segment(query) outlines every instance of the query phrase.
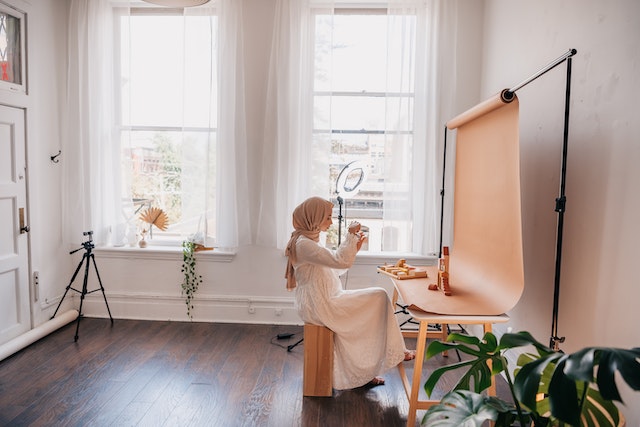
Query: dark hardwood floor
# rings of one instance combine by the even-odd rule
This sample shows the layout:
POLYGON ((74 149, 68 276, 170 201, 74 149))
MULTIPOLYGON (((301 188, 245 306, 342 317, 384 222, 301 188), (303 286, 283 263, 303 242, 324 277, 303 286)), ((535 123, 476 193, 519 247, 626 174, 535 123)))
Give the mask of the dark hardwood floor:
MULTIPOLYGON (((266 426, 275 427, 302 426, 389 427, 406 425, 408 403, 397 370, 393 369, 385 375, 386 385, 377 387, 335 392, 331 398, 302 397, 303 343, 288 351, 286 347, 302 338, 302 327, 294 326, 142 321, 116 319, 112 327, 108 319, 83 318, 80 323, 79 340, 74 343, 75 321, 8 358, 0 362, 0 426, 266 426), (285 332, 296 333, 291 339, 277 340, 276 335, 285 332)), ((436 357, 425 362, 427 372, 435 365, 448 363, 447 358, 436 357)), ((407 347, 415 348, 415 340, 407 340, 407 347)), ((448 384, 443 382, 438 398, 448 384)), ((424 411, 418 411, 418 421, 423 415, 424 411)), ((448 359, 458 361, 454 353, 448 359)))

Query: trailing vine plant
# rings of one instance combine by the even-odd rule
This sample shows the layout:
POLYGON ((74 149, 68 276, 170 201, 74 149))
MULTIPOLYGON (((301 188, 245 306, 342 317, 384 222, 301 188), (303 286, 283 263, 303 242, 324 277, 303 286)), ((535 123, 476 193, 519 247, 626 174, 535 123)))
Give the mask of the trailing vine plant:
POLYGON ((194 306, 192 302, 199 285, 202 283, 202 276, 196 273, 196 263, 195 252, 196 245, 194 242, 185 240, 182 244, 183 250, 183 257, 182 272, 184 276, 181 286, 183 295, 187 306, 187 314, 191 320, 193 318, 193 312, 194 306))

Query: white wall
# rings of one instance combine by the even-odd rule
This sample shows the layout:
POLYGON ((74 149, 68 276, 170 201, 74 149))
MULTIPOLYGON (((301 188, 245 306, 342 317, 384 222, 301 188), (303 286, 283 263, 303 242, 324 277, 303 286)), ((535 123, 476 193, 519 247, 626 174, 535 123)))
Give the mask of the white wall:
MULTIPOLYGON (((25 1, 21 0, 6 0, 6 3, 27 14, 27 79, 28 95, 0 90, 0 103, 27 109, 26 122, 28 206, 27 217, 29 226, 30 270, 39 272, 40 284, 39 289, 31 288, 32 319, 33 327, 42 324, 50 318, 58 302, 57 298, 65 287, 72 261, 62 246, 60 233, 61 219, 60 186, 61 167, 49 158, 57 153, 60 146, 61 119, 60 112, 62 108, 65 83, 64 70, 66 15, 66 3, 54 0, 25 1)), ((60 312, 64 311, 72 305, 66 301, 60 312)))
MULTIPOLYGON (((34 324, 41 324, 52 316, 58 304, 60 292, 68 283, 72 259, 68 254, 68 248, 63 245, 61 232, 62 208, 60 191, 62 171, 65 153, 56 158, 60 163, 51 162, 51 156, 57 155, 61 147, 62 117, 66 84, 65 63, 63 59, 66 55, 66 30, 67 10, 56 0, 38 0, 28 17, 29 33, 29 47, 30 95, 31 107, 28 111, 29 131, 28 137, 29 193, 31 228, 30 237, 31 259, 31 270, 39 272, 40 287, 33 311, 34 324)), ((71 304, 67 300, 58 313, 63 313, 71 304)))
MULTIPOLYGON (((572 60, 572 77, 566 193, 567 197, 561 277, 559 335, 567 338, 561 349, 571 352, 587 346, 613 346, 627 348, 640 346, 640 316, 637 305, 640 300, 637 271, 640 233, 640 171, 639 110, 637 100, 640 96, 640 3, 634 0, 614 1, 587 0, 538 1, 486 0, 482 92, 486 96, 519 83, 571 48, 577 49, 577 55, 572 60)), ((521 153, 526 283, 523 298, 511 314, 511 326, 516 330, 529 330, 544 344, 550 339, 554 276, 556 215, 554 208, 558 191, 564 110, 566 64, 562 64, 518 92, 521 108, 521 153)), ((626 393, 624 410, 629 426, 640 426, 640 393, 626 393)))

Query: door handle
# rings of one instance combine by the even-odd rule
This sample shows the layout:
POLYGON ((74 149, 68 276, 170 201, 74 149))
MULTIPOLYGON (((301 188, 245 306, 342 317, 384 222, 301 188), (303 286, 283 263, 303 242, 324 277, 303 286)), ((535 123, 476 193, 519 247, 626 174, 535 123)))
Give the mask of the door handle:
POLYGON ((22 234, 26 233, 30 231, 30 227, 27 225, 25 225, 24 218, 24 208, 19 208, 19 220, 20 230, 20 234, 22 234))

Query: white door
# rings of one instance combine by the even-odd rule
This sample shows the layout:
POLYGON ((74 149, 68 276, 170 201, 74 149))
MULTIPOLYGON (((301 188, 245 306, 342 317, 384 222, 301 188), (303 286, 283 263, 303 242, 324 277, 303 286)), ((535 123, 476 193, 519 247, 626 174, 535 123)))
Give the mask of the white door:
POLYGON ((25 127, 25 110, 0 105, 0 345, 31 329, 29 285, 28 258, 26 192, 25 127))

